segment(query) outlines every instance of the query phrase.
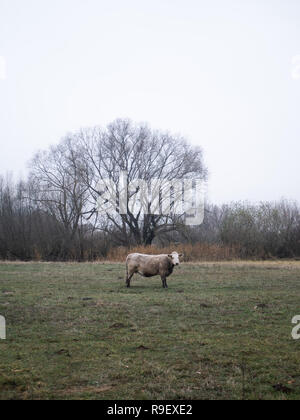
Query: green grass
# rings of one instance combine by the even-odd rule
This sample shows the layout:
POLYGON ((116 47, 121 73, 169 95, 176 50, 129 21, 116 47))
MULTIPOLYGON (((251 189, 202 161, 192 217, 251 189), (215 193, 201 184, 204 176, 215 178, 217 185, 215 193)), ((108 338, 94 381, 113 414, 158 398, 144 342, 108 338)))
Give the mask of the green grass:
POLYGON ((0 399, 277 399, 300 399, 300 342, 291 339, 292 317, 300 313, 300 263, 247 263, 182 264, 169 279, 169 290, 164 290, 158 277, 150 279, 134 277, 131 289, 125 288, 123 264, 0 263, 0 314, 7 318, 7 340, 0 341, 0 399), (253 309, 257 304, 266 304, 263 308, 253 309))

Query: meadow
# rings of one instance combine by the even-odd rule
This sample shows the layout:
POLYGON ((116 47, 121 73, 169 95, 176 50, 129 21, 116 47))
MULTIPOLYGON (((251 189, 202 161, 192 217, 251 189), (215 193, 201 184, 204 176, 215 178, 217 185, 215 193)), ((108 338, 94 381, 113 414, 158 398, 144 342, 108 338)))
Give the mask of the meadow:
POLYGON ((0 341, 0 399, 106 399, 110 400, 171 399, 300 399, 300 341, 291 339, 292 318, 300 313, 300 262, 287 261, 253 262, 237 262, 183 263, 168 280, 169 289, 164 290, 158 277, 147 279, 134 277, 131 289, 126 289, 124 265, 119 263, 0 263, 0 314, 6 318, 8 339, 0 341))

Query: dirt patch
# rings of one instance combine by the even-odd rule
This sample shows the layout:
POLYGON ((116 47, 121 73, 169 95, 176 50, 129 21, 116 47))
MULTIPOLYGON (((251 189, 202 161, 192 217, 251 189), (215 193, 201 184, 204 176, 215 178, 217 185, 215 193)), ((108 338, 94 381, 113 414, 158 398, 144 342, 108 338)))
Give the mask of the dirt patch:
POLYGON ((292 389, 291 389, 287 387, 282 384, 277 384, 272 386, 275 391, 283 393, 288 394, 292 392, 292 389))
POLYGON ((114 323, 116 324, 112 324, 109 328, 114 329, 119 329, 126 328, 126 326, 122 323, 114 323))
POLYGON ((200 303, 200 308, 202 308, 206 309, 211 307, 211 305, 204 303, 200 303))
POLYGON ((56 392, 58 396, 63 396, 79 394, 87 393, 96 394, 100 394, 104 392, 110 391, 113 387, 114 386, 104 385, 100 387, 91 386, 81 387, 74 387, 60 391, 56 392))
POLYGON ((54 353, 56 355, 63 355, 69 357, 71 357, 71 355, 68 350, 64 349, 62 349, 54 353))
POLYGON ((143 345, 139 345, 141 346, 137 347, 137 350, 146 351, 146 350, 150 350, 151 349, 143 345))
POLYGON ((268 305, 263 303, 262 303, 260 304, 259 304, 254 307, 254 310, 265 309, 269 308, 268 307, 268 305))

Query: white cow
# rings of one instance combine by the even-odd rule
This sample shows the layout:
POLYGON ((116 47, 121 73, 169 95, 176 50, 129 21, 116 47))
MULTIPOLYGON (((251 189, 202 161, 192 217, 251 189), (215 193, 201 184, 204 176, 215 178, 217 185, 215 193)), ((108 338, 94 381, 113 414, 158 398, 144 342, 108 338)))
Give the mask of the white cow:
POLYGON ((129 288, 131 279, 135 273, 137 273, 144 277, 152 277, 158 275, 161 277, 163 287, 166 288, 168 287, 166 279, 173 273, 174 266, 178 266, 180 263, 179 257, 183 257, 183 254, 179 254, 176 252, 171 253, 173 254, 150 255, 135 253, 128 255, 126 262, 126 269, 127 273, 126 278, 126 284, 129 288))

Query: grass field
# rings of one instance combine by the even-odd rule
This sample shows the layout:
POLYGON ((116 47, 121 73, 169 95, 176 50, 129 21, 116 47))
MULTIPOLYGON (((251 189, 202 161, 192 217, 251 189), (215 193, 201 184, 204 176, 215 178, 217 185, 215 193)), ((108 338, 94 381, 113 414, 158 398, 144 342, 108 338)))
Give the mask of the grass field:
POLYGON ((169 290, 162 289, 159 278, 146 279, 135 277, 131 289, 125 288, 123 264, 0 263, 0 315, 5 316, 7 325, 7 340, 0 340, 0 399, 300 399, 300 342, 291 338, 293 316, 300 315, 300 262, 237 263, 216 263, 182 264, 169 279, 169 290))

